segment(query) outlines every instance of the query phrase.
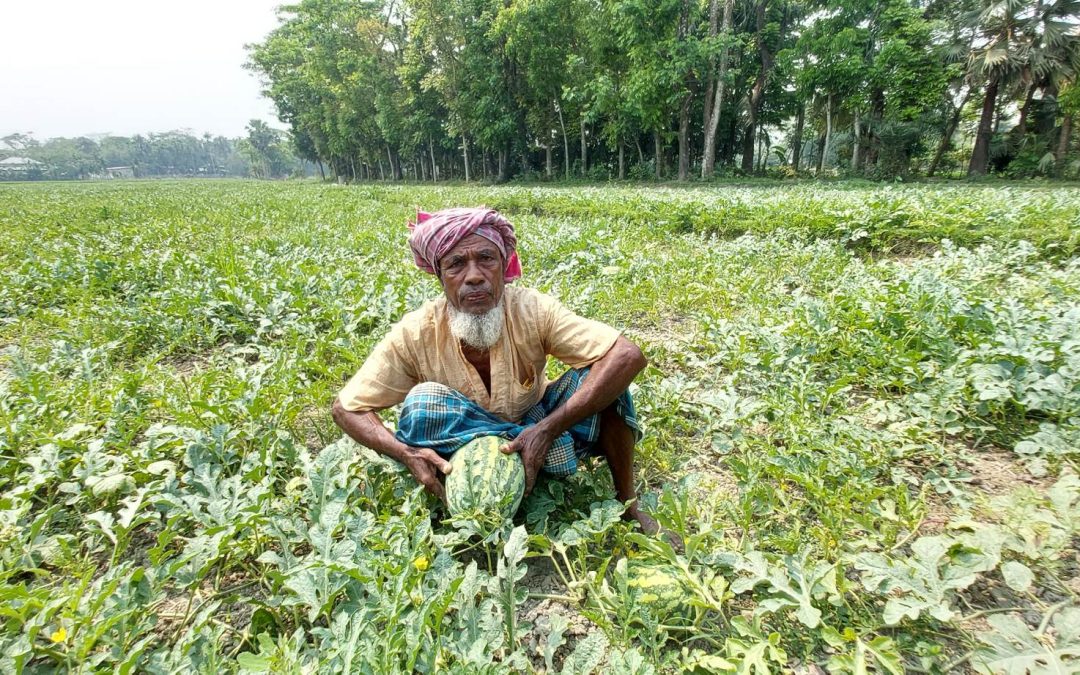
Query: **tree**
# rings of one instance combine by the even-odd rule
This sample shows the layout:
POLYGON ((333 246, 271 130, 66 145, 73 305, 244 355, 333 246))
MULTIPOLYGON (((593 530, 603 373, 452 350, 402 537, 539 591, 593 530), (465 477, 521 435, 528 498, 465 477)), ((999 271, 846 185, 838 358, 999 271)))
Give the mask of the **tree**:
MULTIPOLYGON (((701 176, 705 179, 714 173, 716 154, 716 135, 720 116, 723 106, 725 93, 728 87, 728 71, 730 60, 730 53, 733 40, 732 28, 734 0, 724 0, 723 21, 721 30, 718 37, 716 26, 719 0, 710 0, 710 38, 719 37, 720 48, 719 71, 707 87, 704 103, 706 112, 703 124, 704 134, 704 145, 701 176)), ((713 73, 714 61, 709 61, 709 75, 713 73)))
POLYGON ((1033 1, 1005 0, 984 0, 978 10, 968 17, 976 27, 977 41, 969 55, 968 72, 973 81, 985 83, 985 92, 977 131, 968 171, 971 177, 988 173, 993 124, 999 92, 1018 81, 1033 83, 1060 81, 1076 73, 1080 64, 1080 39, 1075 28, 1075 17, 1080 11, 1080 0, 1033 1))

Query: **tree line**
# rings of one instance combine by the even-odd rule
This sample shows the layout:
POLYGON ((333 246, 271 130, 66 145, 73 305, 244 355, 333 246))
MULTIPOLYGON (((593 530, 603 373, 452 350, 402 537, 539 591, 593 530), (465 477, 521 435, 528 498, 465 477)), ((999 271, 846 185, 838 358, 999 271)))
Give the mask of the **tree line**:
POLYGON ((621 178, 714 176, 718 173, 791 175, 823 172, 879 178, 941 174, 1063 175, 1080 169, 1072 155, 1072 126, 1080 102, 1073 83, 1080 66, 1079 0, 402 0, 303 0, 280 8, 280 24, 263 42, 249 46, 249 67, 260 74, 299 155, 349 179, 508 179, 513 176, 621 178))
POLYGON ((286 134, 270 127, 263 120, 251 120, 247 127, 247 137, 231 138, 207 133, 201 136, 182 131, 126 136, 56 138, 40 141, 27 133, 14 133, 0 138, 0 160, 9 157, 25 157, 41 163, 32 168, 3 178, 44 179, 84 179, 111 175, 109 169, 123 168, 133 177, 218 176, 277 178, 306 173, 302 161, 295 154, 286 134))

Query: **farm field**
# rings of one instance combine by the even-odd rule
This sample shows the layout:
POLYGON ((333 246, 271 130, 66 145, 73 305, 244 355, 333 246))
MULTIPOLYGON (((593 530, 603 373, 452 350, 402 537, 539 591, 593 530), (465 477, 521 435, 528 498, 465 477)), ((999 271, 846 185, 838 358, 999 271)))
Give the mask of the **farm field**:
POLYGON ((0 185, 0 523, 0 672, 226 673, 568 672, 647 673, 1078 672, 1080 653, 1080 190, 1059 186, 764 184, 696 187, 356 186, 230 181, 0 185), (483 203, 502 210, 518 229, 525 284, 554 294, 579 313, 611 323, 642 347, 651 363, 632 388, 645 432, 636 460, 645 503, 685 544, 681 551, 623 524, 606 469, 598 464, 564 481, 542 482, 498 535, 484 542, 449 523, 403 470, 344 439, 329 416, 332 397, 394 321, 440 289, 411 264, 404 223, 416 210, 483 203))

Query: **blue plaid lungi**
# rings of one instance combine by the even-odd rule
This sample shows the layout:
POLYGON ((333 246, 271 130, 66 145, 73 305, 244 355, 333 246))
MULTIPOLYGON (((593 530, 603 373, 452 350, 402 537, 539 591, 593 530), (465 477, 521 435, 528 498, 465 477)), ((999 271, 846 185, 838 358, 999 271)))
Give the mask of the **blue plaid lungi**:
MULTIPOLYGON (((477 403, 459 392, 439 383, 425 382, 414 387, 403 402, 395 435, 398 440, 410 446, 430 448, 445 456, 451 456, 460 448, 476 438, 493 435, 512 440, 527 427, 537 423, 569 399, 587 376, 589 368, 569 370, 548 386, 541 400, 526 412, 520 424, 510 423, 486 411, 477 403)), ((575 473, 579 460, 590 454, 596 454, 596 443, 599 436, 599 413, 583 419, 557 438, 548 451, 543 469, 548 476, 563 477, 575 473)), ((625 390, 616 401, 616 409, 639 441, 642 435, 630 393, 625 390)))

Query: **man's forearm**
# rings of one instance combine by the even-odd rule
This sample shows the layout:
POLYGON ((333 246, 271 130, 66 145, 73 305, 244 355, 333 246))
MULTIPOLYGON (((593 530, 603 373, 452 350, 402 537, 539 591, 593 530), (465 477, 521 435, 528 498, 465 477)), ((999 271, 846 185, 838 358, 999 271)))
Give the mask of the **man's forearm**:
POLYGON ((410 448, 396 439, 389 429, 385 426, 376 413, 372 412, 355 412, 346 410, 335 400, 332 411, 334 422, 349 436, 359 443, 380 453, 404 464, 406 458, 410 453, 410 448))
POLYGON ((628 387, 648 363, 638 347, 624 337, 620 337, 608 352, 591 366, 590 371, 578 390, 569 398, 565 404, 557 408, 541 422, 556 435, 563 433, 582 419, 600 412, 612 404, 628 387))

